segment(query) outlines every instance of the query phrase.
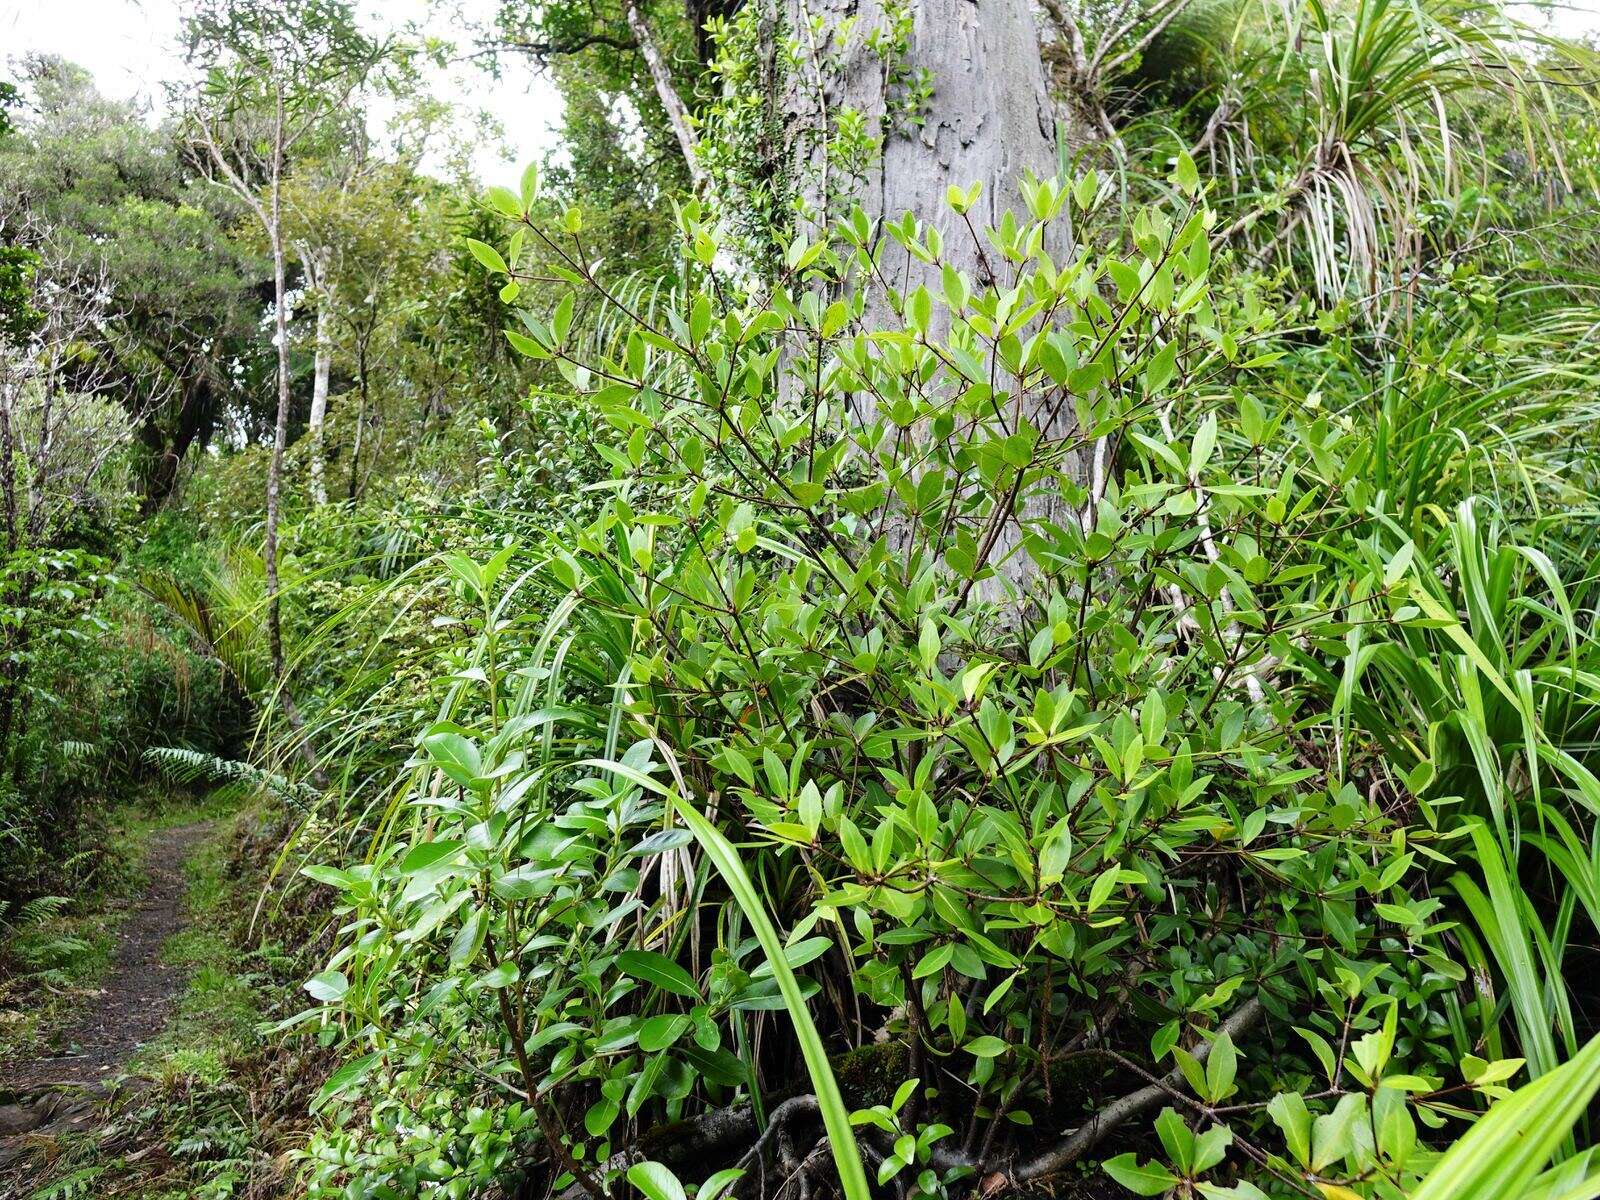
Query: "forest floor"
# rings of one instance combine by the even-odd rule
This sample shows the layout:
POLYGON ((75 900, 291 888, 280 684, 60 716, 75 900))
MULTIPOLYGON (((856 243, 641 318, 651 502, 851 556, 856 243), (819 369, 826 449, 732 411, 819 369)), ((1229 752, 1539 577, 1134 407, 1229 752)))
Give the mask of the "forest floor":
POLYGON ((48 1087, 95 1085, 114 1076, 138 1050, 162 1030, 184 980, 182 970, 162 958, 162 947, 184 925, 184 900, 187 890, 186 864, 197 843, 213 828, 204 821, 152 831, 145 845, 144 870, 148 880, 143 894, 134 899, 118 930, 114 958, 97 995, 84 997, 72 1021, 49 1038, 53 1045, 41 1053, 0 1064, 0 1091, 26 1095, 48 1087))
POLYGON ((71 923, 85 934, 71 939, 84 947, 74 986, 35 991, 28 1026, 0 1060, 0 1172, 28 1160, 36 1148, 96 1128, 134 1058, 164 1030, 190 975, 185 963, 171 961, 170 942, 188 926, 189 862, 216 822, 190 819, 181 824, 141 823, 122 832, 135 843, 142 887, 125 895, 110 897, 71 923))
POLYGON ((320 939, 327 919, 319 908, 290 912, 262 903, 264 882, 274 868, 292 818, 274 808, 239 811, 235 802, 217 794, 197 801, 173 799, 124 815, 112 838, 125 865, 107 873, 128 886, 85 901, 43 923, 37 939, 78 945, 73 961, 48 974, 0 985, 0 1197, 4 1200, 261 1200, 294 1194, 292 1150, 305 1142, 311 1098, 331 1068, 327 1050, 309 1037, 284 1043, 273 1027, 304 1005, 301 984, 327 946, 320 939))

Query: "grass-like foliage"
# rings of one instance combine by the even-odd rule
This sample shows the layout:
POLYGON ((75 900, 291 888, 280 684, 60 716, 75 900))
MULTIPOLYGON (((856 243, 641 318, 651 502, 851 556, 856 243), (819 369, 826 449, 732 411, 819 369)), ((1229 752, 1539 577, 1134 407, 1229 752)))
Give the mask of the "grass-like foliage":
MULTIPOLYGON (((328 1195, 348 1173, 405 1187, 499 1178, 534 1138, 557 1185, 600 1197, 641 1153, 655 1164, 632 1183, 671 1195, 678 1175, 715 1189, 895 1187, 921 1196, 1058 1179, 1159 1107, 1160 1162, 1119 1156, 1106 1169, 1136 1192, 1258 1196, 1267 1188, 1362 1196, 1431 1195, 1482 1151, 1437 1151, 1516 1076, 1578 1071, 1578 1023, 1561 972, 1577 904, 1593 904, 1588 829, 1600 795, 1590 764, 1594 654, 1587 542, 1551 536, 1542 514, 1572 509, 1593 358, 1552 362, 1539 348, 1567 312, 1552 298, 1486 346, 1459 286, 1436 287, 1397 337, 1360 318, 1306 317, 1224 251, 1194 163, 1179 155, 1168 200, 1107 218, 1099 179, 1026 182, 1022 213, 978 230, 972 190, 948 201, 981 272, 960 269, 935 226, 850 215, 817 241, 792 241, 779 276, 756 290, 728 284, 717 227, 694 202, 678 213, 685 276, 705 284, 643 308, 592 268, 575 211, 547 225, 534 188, 489 197, 515 228, 508 249, 475 252, 504 277, 533 245, 571 289, 507 336, 616 429, 600 513, 543 543, 442 560, 465 613, 462 664, 366 862, 306 869, 341 892, 341 948, 307 988, 360 1049, 324 1092, 335 1112, 365 1096, 373 1132, 334 1135, 314 1155, 328 1195), (440 1118, 439 1080, 502 1096, 452 1148, 408 1131, 440 1118), (1571 883, 1553 909, 1515 886, 1516 865, 1532 852, 1571 883), (574 325, 575 296, 606 313, 599 338, 574 325)), ((1581 1102, 1569 1109, 1510 1170, 1520 1180, 1561 1155, 1581 1102)), ((1542 1113, 1532 1091, 1491 1111, 1542 1113)), ((1563 1167, 1562 1184, 1590 1177, 1583 1155, 1563 1167)))

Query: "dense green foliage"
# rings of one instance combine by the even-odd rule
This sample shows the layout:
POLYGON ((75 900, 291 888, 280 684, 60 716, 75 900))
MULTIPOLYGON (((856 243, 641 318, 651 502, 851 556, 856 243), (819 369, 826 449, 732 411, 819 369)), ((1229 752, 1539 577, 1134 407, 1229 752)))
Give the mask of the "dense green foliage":
MULTIPOLYGON (((191 1104, 213 1116, 270 1061, 306 1055, 317 1076, 253 1106, 296 1129, 289 1158, 251 1160, 248 1132, 224 1121, 227 1191, 318 1196, 958 1197, 1037 1188, 1235 1198, 1593 1196, 1600 1181, 1590 1130, 1600 998, 1587 976, 1600 921, 1600 626, 1596 140, 1591 55, 1465 0, 1357 0, 1285 13, 1169 0, 1165 5, 1046 4, 1045 65, 1082 127, 1054 177, 956 185, 914 214, 870 212, 870 177, 888 139, 922 137, 940 97, 911 61, 916 5, 885 5, 880 29, 791 28, 760 7, 504 5, 498 46, 556 64, 566 143, 516 189, 449 186, 367 143, 330 85, 311 106, 334 115, 229 199, 177 126, 154 133, 59 63, 32 75, 43 104, 0 138, 0 178, 31 182, 4 292, 15 421, 51 421, 41 396, 112 396, 73 408, 85 445, 115 444, 65 506, 11 489, 0 721, 14 792, 0 792, 12 854, 0 897, 20 902, 64 885, 50 829, 81 829, 152 776, 252 793, 277 846, 239 937, 275 946, 250 1013, 278 1022, 193 1070, 191 1104), (865 36, 889 81, 883 113, 823 110, 822 157, 796 156, 780 102, 865 36), (110 281, 59 371, 37 279, 110 281), (287 247, 298 291, 275 430, 266 261, 287 247), (221 381, 160 488, 127 431, 182 427, 196 377, 221 381), (312 407, 318 361, 330 378, 326 427, 312 407), (281 195, 282 228, 240 209, 281 195)), ((229 127, 259 140, 280 65, 266 57, 247 71, 229 127)), ((252 5, 214 3, 191 34, 248 19, 252 5)), ((161 1186, 202 1187, 206 1154, 189 1154, 161 1186)))

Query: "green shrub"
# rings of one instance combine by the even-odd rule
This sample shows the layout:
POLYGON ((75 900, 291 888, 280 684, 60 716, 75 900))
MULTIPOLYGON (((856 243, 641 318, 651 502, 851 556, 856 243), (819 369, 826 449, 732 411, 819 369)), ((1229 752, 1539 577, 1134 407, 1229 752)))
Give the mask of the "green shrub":
MULTIPOLYGON (((1056 254, 1071 208, 1091 230, 1104 193, 1094 178, 1024 186, 1027 214, 983 233, 980 254, 1004 282, 985 286, 945 262, 938 232, 908 219, 875 233, 859 211, 818 243, 793 242, 773 286, 748 296, 709 286, 642 316, 506 192, 490 197, 580 290, 613 297, 623 331, 598 343, 574 329, 570 296, 511 336, 616 430, 602 511, 544 543, 445 562, 469 613, 448 691, 412 762, 403 805, 360 865, 307 868, 340 892, 342 948, 307 988, 361 1053, 324 1089, 337 1133, 311 1147, 315 1195, 355 1186, 467 1194, 532 1139, 558 1185, 595 1190, 639 1148, 693 1146, 691 1171, 806 1162, 820 1106, 772 1107, 812 1090, 752 921, 776 920, 857 1119, 869 1168, 931 1196, 973 1171, 1021 1184, 1057 1176, 1174 1092, 1189 1106, 1157 1122, 1167 1152, 1195 1179, 1245 1168, 1377 1194, 1428 1166, 1414 1130, 1468 1115, 1521 1065, 1473 1057, 1512 1035, 1474 989, 1502 964, 1462 949, 1435 885, 1472 831, 1450 732, 1411 708, 1429 694, 1403 667, 1530 717, 1572 696, 1573 674, 1536 670, 1533 694, 1488 651, 1464 546, 1486 485, 1527 478, 1503 503, 1509 521, 1574 481, 1528 474, 1524 455, 1575 444, 1586 408, 1569 404, 1563 374, 1458 338, 1456 283, 1443 283, 1401 352, 1340 319, 1276 304, 1269 283, 1215 255, 1193 165, 1179 157, 1172 202, 1127 213, 1099 243, 1056 254), (733 839, 760 899, 741 905, 682 825, 686 805, 733 839), (886 254, 925 264, 929 284, 902 295, 880 283, 886 254), (1283 1158, 1274 1121, 1296 1146, 1301 1111, 1317 1130, 1312 1157, 1283 1158), (1519 421, 1502 439, 1462 443, 1517 405, 1519 421), (750 1115, 784 1113, 774 1148, 750 1115), (1398 379, 1448 370, 1448 393, 1398 379), (460 1141, 402 1133, 452 1128, 460 1141)), ((1582 755, 1532 718, 1519 746, 1557 793, 1592 794, 1582 755)), ((719 235, 692 203, 680 213, 686 271, 711 268, 719 235)), ((1589 632, 1567 631, 1565 650, 1588 654, 1589 632)))

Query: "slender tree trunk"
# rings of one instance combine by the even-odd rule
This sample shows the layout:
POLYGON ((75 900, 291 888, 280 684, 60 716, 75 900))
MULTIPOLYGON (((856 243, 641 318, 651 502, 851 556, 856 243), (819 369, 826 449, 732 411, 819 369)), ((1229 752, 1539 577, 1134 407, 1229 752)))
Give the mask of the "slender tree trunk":
POLYGON ((325 285, 318 299, 313 392, 309 420, 311 490, 313 502, 319 505, 326 503, 324 429, 327 409, 332 350, 331 339, 331 314, 328 293, 325 285))
POLYGON ((18 549, 18 529, 15 470, 16 438, 10 390, 0 401, 0 493, 3 497, 4 508, 5 548, 8 555, 12 554, 18 549))
MULTIPOLYGON (((0 491, 3 495, 6 557, 10 560, 19 549, 19 530, 15 463, 17 443, 14 421, 21 415, 13 413, 12 400, 15 394, 9 387, 0 399, 0 491)), ((10 624, 6 630, 3 641, 4 657, 0 664, 0 765, 9 760, 15 719, 16 696, 21 684, 21 655, 26 628, 20 624, 10 624)), ((0 601, 25 616, 32 584, 11 578, 7 577, 0 588, 0 601), (19 589, 15 595, 11 594, 12 586, 19 589)))
POLYGON ((290 391, 288 327, 286 308, 286 271, 281 219, 281 180, 283 156, 283 102, 279 96, 270 184, 270 227, 268 231, 274 265, 275 323, 278 366, 276 423, 267 483, 267 507, 264 552, 264 562, 269 650, 274 679, 281 689, 285 681, 285 660, 282 640, 277 538, 280 515, 282 465, 286 449, 290 391))
POLYGON ((687 108, 678 93, 669 68, 655 40, 637 0, 625 0, 626 18, 646 64, 659 100, 665 110, 678 142, 694 188, 698 191, 704 189, 705 179, 699 161, 696 137, 687 108))
MULTIPOLYGON (((0 763, 11 764, 13 784, 21 784, 23 761, 13 744, 17 730, 23 727, 18 713, 27 706, 21 694, 30 670, 24 658, 32 639, 32 622, 24 618, 24 623, 16 627, 7 639, 6 650, 7 660, 0 672, 0 763)), ((22 591, 8 600, 21 611, 31 602, 33 589, 31 581, 22 591)))
POLYGON ((281 510, 281 477, 287 442, 287 427, 290 395, 287 315, 285 311, 286 273, 280 218, 280 176, 275 164, 271 185, 272 241, 276 303, 276 329, 278 353, 278 402, 273 450, 267 481, 267 512, 264 556, 269 652, 278 701, 290 726, 298 738, 297 751, 309 769, 314 785, 324 787, 328 779, 317 761, 315 749, 304 733, 305 723, 288 684, 281 628, 281 610, 277 547, 277 533, 281 510))
MULTIPOLYGON (((14 678, 7 679, 7 692, 5 704, 4 733, 6 753, 10 756, 12 785, 20 790, 23 785, 28 759, 12 745, 14 733, 28 729, 31 694, 24 690, 30 667, 24 662, 18 666, 14 678)), ((25 629, 16 650, 17 655, 25 654, 32 639, 32 627, 25 629)))
POLYGON ((370 328, 359 335, 357 343, 357 376, 359 401, 358 416, 353 440, 347 492, 347 498, 352 501, 356 500, 359 489, 359 469, 369 401, 368 364, 368 345, 370 334, 370 328))
POLYGON ((326 504, 324 430, 327 409, 332 352, 332 285, 329 275, 332 259, 331 251, 325 247, 314 249, 302 241, 298 249, 306 273, 310 291, 316 296, 317 310, 314 351, 313 392, 308 424, 310 486, 313 504, 326 504))

